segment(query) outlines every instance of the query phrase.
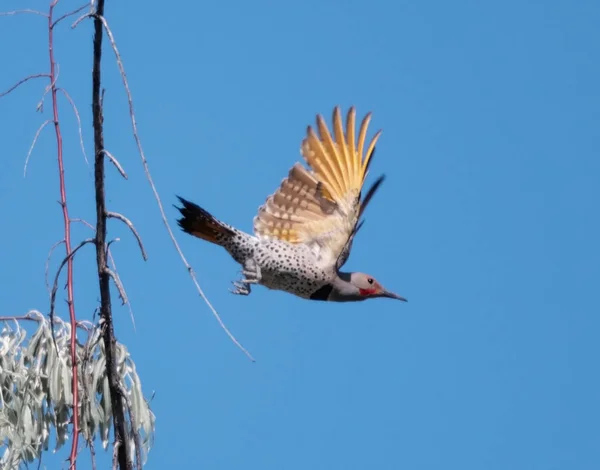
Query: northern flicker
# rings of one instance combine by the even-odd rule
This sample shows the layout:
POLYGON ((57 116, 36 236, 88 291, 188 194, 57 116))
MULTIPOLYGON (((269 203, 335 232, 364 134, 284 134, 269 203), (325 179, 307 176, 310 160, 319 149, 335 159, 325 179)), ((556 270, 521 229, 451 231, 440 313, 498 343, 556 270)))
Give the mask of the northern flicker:
POLYGON ((330 133, 322 116, 316 116, 317 133, 310 125, 301 146, 301 153, 310 170, 297 162, 277 189, 260 208, 253 222, 255 235, 251 235, 222 222, 197 205, 179 197, 183 206, 178 208, 183 217, 178 220, 180 227, 187 233, 225 248, 242 267, 243 278, 234 284, 233 294, 249 295, 253 283, 272 289, 281 290, 306 299, 334 301, 356 301, 380 297, 386 297, 406 301, 403 297, 387 290, 371 276, 356 272, 340 272, 350 253, 354 237, 362 225, 361 216, 383 180, 383 176, 376 180, 362 200, 361 193, 380 132, 376 134, 365 149, 367 129, 371 118, 370 112, 362 121, 357 138, 355 132, 355 109, 351 108, 347 115, 345 133, 339 107, 333 111, 333 134, 330 133))

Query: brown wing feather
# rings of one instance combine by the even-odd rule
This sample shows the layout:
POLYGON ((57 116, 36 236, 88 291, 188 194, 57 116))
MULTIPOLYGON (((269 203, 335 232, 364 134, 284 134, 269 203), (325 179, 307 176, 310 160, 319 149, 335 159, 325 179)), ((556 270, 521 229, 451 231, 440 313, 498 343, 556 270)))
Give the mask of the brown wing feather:
POLYGON ((365 149, 367 129, 371 118, 370 112, 362 121, 357 141, 355 131, 356 115, 354 107, 348 111, 345 134, 339 106, 333 111, 333 134, 329 131, 323 117, 319 115, 316 120, 318 134, 309 126, 301 147, 301 153, 312 171, 307 170, 299 164, 295 165, 275 193, 271 195, 260 209, 254 220, 255 233, 260 237, 281 239, 293 243, 317 244, 324 263, 335 263, 352 235, 359 218, 360 206, 360 194, 380 131, 376 134, 365 149))
POLYGON ((284 179, 276 192, 267 198, 266 202, 260 207, 258 214, 254 220, 254 231, 258 236, 266 238, 277 238, 294 243, 306 242, 308 239, 305 226, 321 219, 324 215, 333 211, 336 204, 323 195, 319 183, 313 175, 298 163, 289 172, 288 177, 284 179))

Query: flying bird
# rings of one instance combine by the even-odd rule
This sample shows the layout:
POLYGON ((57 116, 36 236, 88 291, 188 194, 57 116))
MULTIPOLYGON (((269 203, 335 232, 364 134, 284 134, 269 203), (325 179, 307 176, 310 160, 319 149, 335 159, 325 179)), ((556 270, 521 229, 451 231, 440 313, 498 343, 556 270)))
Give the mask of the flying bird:
POLYGON ((329 301, 356 301, 384 297, 406 301, 406 299, 386 289, 373 277, 365 273, 340 271, 349 256, 355 235, 363 224, 361 217, 373 196, 383 181, 384 176, 379 177, 362 198, 362 190, 381 130, 366 144, 366 134, 371 118, 371 112, 364 117, 356 137, 356 112, 352 107, 347 114, 345 132, 339 107, 333 111, 333 132, 331 134, 321 114, 316 117, 316 131, 309 125, 301 146, 301 153, 310 170, 297 162, 277 189, 259 209, 254 221, 254 235, 243 232, 219 220, 198 205, 179 197, 182 207, 177 207, 182 216, 177 222, 184 232, 225 248, 242 267, 243 279, 233 283, 232 293, 240 295, 250 295, 252 285, 257 284, 272 289, 284 291, 306 299, 329 301))

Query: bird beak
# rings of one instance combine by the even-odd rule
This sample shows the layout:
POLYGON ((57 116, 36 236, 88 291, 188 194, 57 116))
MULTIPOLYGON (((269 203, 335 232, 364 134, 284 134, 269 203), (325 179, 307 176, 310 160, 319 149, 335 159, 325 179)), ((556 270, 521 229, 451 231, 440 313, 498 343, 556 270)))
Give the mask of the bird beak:
POLYGON ((406 302, 407 302, 407 299, 392 292, 385 290, 383 290, 380 295, 382 297, 390 298, 400 300, 406 302))

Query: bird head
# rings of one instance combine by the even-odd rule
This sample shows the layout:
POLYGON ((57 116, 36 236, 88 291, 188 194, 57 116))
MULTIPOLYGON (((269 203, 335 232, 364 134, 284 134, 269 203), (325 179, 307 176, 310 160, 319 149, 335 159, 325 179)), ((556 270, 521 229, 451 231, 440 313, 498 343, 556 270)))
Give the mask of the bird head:
POLYGON ((405 298, 385 289, 375 278, 365 273, 354 272, 352 273, 339 273, 339 281, 334 284, 334 289, 329 300, 340 301, 356 301, 374 298, 385 297, 399 300, 407 302, 405 298))

